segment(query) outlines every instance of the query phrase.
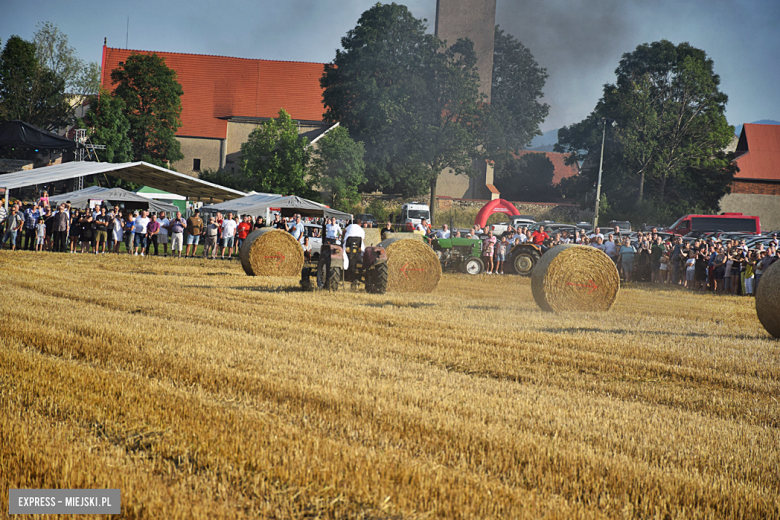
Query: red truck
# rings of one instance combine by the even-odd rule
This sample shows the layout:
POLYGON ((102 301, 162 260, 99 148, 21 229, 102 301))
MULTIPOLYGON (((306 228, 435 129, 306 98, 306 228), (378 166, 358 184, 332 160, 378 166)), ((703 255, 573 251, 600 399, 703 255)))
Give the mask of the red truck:
POLYGON ((725 213, 718 215, 686 215, 682 217, 667 229, 661 231, 675 235, 682 236, 692 232, 705 232, 712 231, 752 233, 757 234, 761 232, 760 219, 758 216, 747 216, 740 213, 725 213))

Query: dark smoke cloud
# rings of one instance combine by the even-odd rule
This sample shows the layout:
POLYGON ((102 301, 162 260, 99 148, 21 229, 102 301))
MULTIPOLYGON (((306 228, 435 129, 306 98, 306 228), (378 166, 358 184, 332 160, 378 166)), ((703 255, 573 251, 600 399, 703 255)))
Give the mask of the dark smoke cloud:
POLYGON ((780 3, 775 1, 699 0, 688 1, 674 0, 608 0, 577 2, 561 0, 532 1, 524 0, 497 0, 497 23, 529 48, 541 66, 546 67, 550 76, 545 89, 545 101, 552 107, 542 129, 547 130, 574 123, 586 117, 601 96, 603 85, 615 81, 614 71, 623 53, 633 51, 639 44, 665 39, 678 43, 686 41, 706 51, 722 80, 721 89, 730 96, 727 114, 732 125, 762 119, 780 119, 780 106, 776 97, 770 94, 780 83, 780 38, 778 30, 780 3))
MULTIPOLYGON (((727 114, 732 125, 766 118, 780 120, 780 102, 777 95, 780 77, 780 0, 497 0, 497 23, 524 43, 550 74, 545 90, 546 100, 551 106, 550 115, 542 127, 544 131, 577 122, 587 116, 601 95, 603 84, 614 81, 614 71, 622 54, 633 50, 640 44, 665 38, 677 43, 686 41, 708 52, 722 78, 722 90, 730 96, 727 114)), ((1 0, 0 34, 3 44, 12 33, 30 39, 38 22, 49 20, 56 23, 69 37, 81 58, 100 62, 103 37, 108 37, 109 46, 124 47, 128 14, 130 18, 129 48, 268 59, 325 62, 332 60, 343 36, 377 0, 171 0, 127 0, 108 9, 92 9, 87 17, 70 3, 59 0, 36 0, 33 10, 28 0, 1 0)), ((413 15, 429 20, 429 30, 433 32, 436 0, 396 0, 408 6, 413 15)))

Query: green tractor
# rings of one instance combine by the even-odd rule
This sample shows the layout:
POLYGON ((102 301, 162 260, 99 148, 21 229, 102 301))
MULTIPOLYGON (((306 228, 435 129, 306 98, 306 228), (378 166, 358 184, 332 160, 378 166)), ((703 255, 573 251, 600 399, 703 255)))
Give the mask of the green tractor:
POLYGON ((439 259, 443 270, 452 270, 472 275, 476 275, 484 272, 484 264, 481 258, 481 242, 479 239, 457 238, 451 238, 447 239, 432 239, 431 246, 439 259))
POLYGON ((507 263, 512 271, 516 274, 526 277, 530 276, 533 269, 540 259, 543 253, 541 247, 532 243, 526 242, 526 243, 513 246, 507 257, 507 263))

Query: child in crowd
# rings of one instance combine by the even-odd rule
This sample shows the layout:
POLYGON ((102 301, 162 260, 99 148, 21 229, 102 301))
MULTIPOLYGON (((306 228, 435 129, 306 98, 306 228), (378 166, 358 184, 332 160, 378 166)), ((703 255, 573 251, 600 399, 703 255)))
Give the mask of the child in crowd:
POLYGON ((505 261, 507 250, 508 243, 507 241, 507 237, 503 236, 500 243, 497 244, 497 248, 496 261, 495 271, 499 274, 503 275, 503 265, 505 261))
POLYGON ((40 217, 36 226, 36 251, 43 251, 46 235, 46 227, 44 223, 44 218, 40 217))

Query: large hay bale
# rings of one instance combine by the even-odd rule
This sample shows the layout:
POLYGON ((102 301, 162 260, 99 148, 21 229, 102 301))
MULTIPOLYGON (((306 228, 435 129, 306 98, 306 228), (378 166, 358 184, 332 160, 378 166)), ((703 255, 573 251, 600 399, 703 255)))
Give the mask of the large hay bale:
POLYGON ((303 249, 289 232, 273 228, 264 228, 251 232, 244 241, 239 254, 243 269, 249 276, 300 276, 304 261, 303 249))
POLYGON ((780 261, 775 261, 769 268, 764 271, 759 281, 756 292, 755 301, 756 312, 759 320, 766 330, 775 338, 780 338, 780 261))
POLYGON ((542 310, 553 312, 576 311, 608 311, 615 301, 620 284, 619 275, 613 261, 602 251, 592 247, 570 244, 553 247, 544 254, 533 270, 531 276, 532 293, 536 302, 542 310))
POLYGON ((413 239, 424 243, 424 235, 420 233, 412 232, 398 232, 394 233, 384 233, 384 240, 395 238, 400 238, 413 239))
POLYGON ((381 228, 364 228, 365 234, 364 245, 367 247, 377 246, 382 240, 381 235, 381 228))
POLYGON ((388 275, 388 291, 397 292, 432 292, 437 286, 441 278, 442 272, 440 263, 436 255, 430 247, 421 241, 404 237, 393 237, 385 240, 379 244, 387 251, 388 275))

